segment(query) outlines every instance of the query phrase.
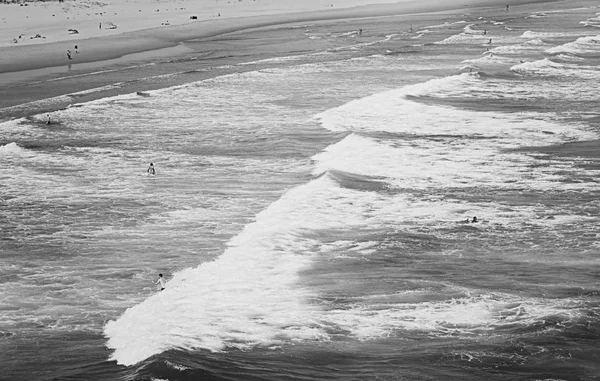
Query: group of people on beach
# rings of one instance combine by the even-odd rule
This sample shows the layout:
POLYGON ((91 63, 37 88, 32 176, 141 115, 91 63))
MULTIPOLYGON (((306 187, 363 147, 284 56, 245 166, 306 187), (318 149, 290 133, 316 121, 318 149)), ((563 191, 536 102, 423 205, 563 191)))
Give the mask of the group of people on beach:
MULTIPOLYGON (((72 57, 71 50, 67 49, 67 58, 70 60, 72 60, 72 57)), ((78 50, 78 45, 75 45, 74 47, 75 53, 79 53, 78 50)))

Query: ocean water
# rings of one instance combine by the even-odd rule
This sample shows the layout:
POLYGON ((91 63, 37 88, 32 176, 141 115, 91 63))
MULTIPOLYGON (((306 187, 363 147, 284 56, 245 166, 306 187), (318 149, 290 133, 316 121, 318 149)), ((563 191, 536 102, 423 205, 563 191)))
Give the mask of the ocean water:
MULTIPOLYGON (((0 314, 0 380, 600 380, 600 196, 600 119, 597 90, 600 76, 600 7, 592 1, 576 7, 563 2, 529 8, 489 9, 425 18, 411 30, 396 19, 311 25, 255 32, 247 36, 296 36, 306 48, 272 58, 258 52, 235 58, 196 56, 137 68, 144 78, 112 84, 30 104, 31 115, 0 122, 0 314), (157 273, 166 275, 166 290, 156 290, 157 273), (60 108, 50 113, 52 124, 46 125, 45 107, 60 108), (156 176, 145 173, 150 161, 156 166, 156 176), (159 80, 162 88, 146 90, 159 80)), ((132 68, 114 70, 125 78, 132 68)))

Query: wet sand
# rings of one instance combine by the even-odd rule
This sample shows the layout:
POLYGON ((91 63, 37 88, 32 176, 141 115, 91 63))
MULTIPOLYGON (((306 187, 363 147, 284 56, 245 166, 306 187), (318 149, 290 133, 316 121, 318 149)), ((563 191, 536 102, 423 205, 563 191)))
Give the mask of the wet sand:
POLYGON ((171 62, 196 61, 200 69, 208 63, 221 65, 244 62, 243 50, 255 52, 259 48, 265 58, 291 55, 298 51, 308 52, 322 51, 331 47, 320 45, 300 34, 288 33, 282 38, 281 29, 300 28, 307 24, 324 26, 334 31, 343 28, 350 30, 364 28, 366 39, 369 31, 377 33, 379 21, 383 18, 397 22, 399 32, 406 31, 412 23, 416 29, 433 19, 443 20, 449 14, 486 11, 503 12, 506 3, 512 4, 513 8, 531 6, 540 7, 538 3, 551 1, 521 1, 503 2, 495 0, 465 1, 424 0, 362 6, 342 9, 334 7, 318 11, 271 14, 257 16, 202 20, 150 29, 139 30, 81 40, 71 40, 0 47, 0 105, 0 121, 53 110, 75 103, 123 93, 123 88, 70 96, 66 95, 123 82, 131 83, 143 78, 156 78, 138 89, 133 85, 126 88, 142 91, 185 83, 191 79, 170 77, 169 74, 194 69, 177 65, 164 65, 171 62), (273 34, 261 33, 261 38, 247 39, 245 35, 262 30, 274 30, 273 34), (71 50, 71 61, 65 55, 65 47, 71 50), (80 52, 76 54, 71 46, 77 44, 80 52), (157 62, 163 63, 155 68, 157 62))

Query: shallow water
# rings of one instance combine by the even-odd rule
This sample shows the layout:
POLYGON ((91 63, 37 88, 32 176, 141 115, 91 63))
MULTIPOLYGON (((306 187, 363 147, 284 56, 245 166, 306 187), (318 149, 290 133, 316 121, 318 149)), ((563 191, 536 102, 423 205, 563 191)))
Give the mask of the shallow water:
MULTIPOLYGON (((206 68, 190 73, 194 60, 169 63, 180 74, 168 74, 176 86, 157 89, 136 86, 147 79, 68 97, 83 102, 50 114, 54 124, 46 125, 44 113, 0 123, 1 196, 2 310, 0 362, 8 379, 169 379, 261 380, 366 379, 524 379, 590 380, 597 377, 600 302, 598 298, 598 181, 596 89, 600 75, 597 19, 600 8, 589 7, 520 14, 494 11, 455 16, 407 31, 382 21, 375 33, 351 34, 354 25, 310 26, 288 30, 320 45, 315 51, 268 59, 257 52, 254 60, 206 68), (169 279, 165 291, 157 292, 154 283, 160 271, 169 279), (157 176, 146 176, 146 165, 153 161, 157 176), (579 153, 571 144, 595 146, 579 153)), ((67 99, 45 100, 55 108, 67 99)))

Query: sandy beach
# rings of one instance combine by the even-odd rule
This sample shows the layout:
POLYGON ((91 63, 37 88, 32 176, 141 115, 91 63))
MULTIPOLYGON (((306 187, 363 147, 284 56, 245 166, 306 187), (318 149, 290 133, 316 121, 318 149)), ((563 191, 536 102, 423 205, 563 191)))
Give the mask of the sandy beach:
POLYGON ((517 1, 503 2, 491 0, 479 1, 442 1, 438 0, 408 1, 375 0, 352 0, 336 3, 320 0, 313 0, 304 2, 263 0, 253 1, 177 1, 173 2, 129 1, 112 1, 106 2, 82 2, 5 4, 1 5, 0 34, 0 73, 11 72, 108 60, 130 54, 173 47, 184 41, 261 27, 314 21, 401 15, 440 11, 463 10, 475 6, 481 7, 492 6, 504 7, 504 3, 513 5, 536 2, 532 1, 517 1), (66 52, 70 50, 70 60, 66 52))

